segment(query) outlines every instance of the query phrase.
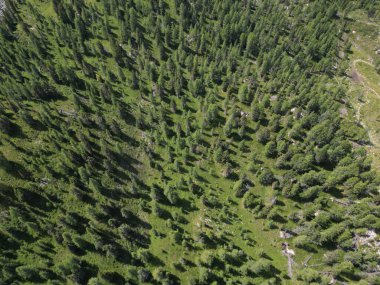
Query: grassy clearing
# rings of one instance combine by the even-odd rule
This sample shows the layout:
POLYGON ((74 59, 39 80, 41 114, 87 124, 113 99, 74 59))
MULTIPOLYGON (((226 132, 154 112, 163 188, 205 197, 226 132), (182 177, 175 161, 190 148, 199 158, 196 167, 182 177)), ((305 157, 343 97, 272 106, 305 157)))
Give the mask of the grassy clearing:
POLYGON ((368 135, 373 145, 367 148, 373 160, 373 164, 378 173, 380 173, 380 117, 379 113, 380 103, 380 75, 377 73, 373 64, 375 57, 380 56, 375 53, 378 48, 380 43, 380 35, 379 37, 380 26, 378 22, 370 20, 364 12, 359 10, 348 16, 353 20, 350 25, 351 32, 350 37, 353 44, 350 56, 351 68, 351 73, 355 73, 360 77, 356 80, 351 82, 351 94, 358 118, 368 131, 368 135))

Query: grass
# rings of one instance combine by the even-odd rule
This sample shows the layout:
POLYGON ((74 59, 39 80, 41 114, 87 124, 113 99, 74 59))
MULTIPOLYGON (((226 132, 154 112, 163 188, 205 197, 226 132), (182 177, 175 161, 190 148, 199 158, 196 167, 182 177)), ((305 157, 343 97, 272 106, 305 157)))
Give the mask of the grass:
MULTIPOLYGON (((166 147, 177 149, 175 139, 167 139, 164 145, 155 149, 163 159, 160 163, 166 176, 170 176, 172 186, 184 177, 186 178, 194 167, 199 177, 196 182, 201 189, 199 194, 186 189, 178 191, 181 199, 193 203, 193 209, 188 209, 186 205, 179 207, 160 205, 163 209, 168 211, 172 216, 176 214, 184 217, 186 221, 181 226, 181 234, 185 237, 196 238, 199 233, 218 236, 222 233, 228 238, 235 249, 239 248, 257 260, 260 249, 265 250, 266 257, 272 261, 275 268, 284 273, 287 269, 287 258, 281 254, 281 240, 279 236, 279 227, 286 227, 293 224, 287 218, 290 213, 301 210, 297 204, 283 197, 279 198, 280 203, 276 207, 285 221, 276 223, 277 228, 269 230, 265 223, 265 219, 256 218, 252 212, 243 207, 243 200, 236 198, 233 190, 234 180, 221 178, 222 167, 213 162, 213 158, 206 153, 197 156, 193 155, 194 160, 183 167, 184 151, 175 155, 183 169, 179 171, 172 170, 172 164, 167 162, 166 147), (215 197, 222 206, 213 208, 205 207, 200 198, 202 194, 207 197, 215 197), (241 238, 247 234, 248 240, 241 238)), ((184 246, 175 244, 171 228, 166 220, 157 217, 148 211, 142 211, 137 203, 127 199, 119 200, 143 220, 149 222, 152 228, 164 236, 160 237, 152 235, 149 251, 162 262, 162 268, 181 277, 181 282, 185 283, 198 274, 197 266, 187 267, 186 273, 173 265, 183 258, 195 262, 204 249, 201 244, 195 244, 193 249, 187 250, 184 246)), ((238 175, 245 173, 254 184, 252 191, 266 202, 277 193, 270 187, 260 186, 256 174, 247 170, 250 160, 247 153, 254 151, 259 154, 264 153, 264 148, 257 140, 253 132, 248 134, 249 138, 246 153, 242 153, 238 148, 236 141, 231 140, 232 160, 237 163, 233 170, 238 175)), ((48 187, 61 189, 57 196, 63 203, 49 214, 52 222, 57 225, 66 212, 74 211, 85 218, 87 209, 66 188, 65 181, 55 181, 48 187)), ((13 138, 11 142, 18 147, 37 153, 41 149, 50 146, 46 132, 40 132, 38 137, 34 137, 35 132, 18 119, 18 124, 24 131, 28 139, 13 138)), ((127 153, 134 157, 139 156, 143 170, 138 176, 148 187, 156 183, 162 187, 166 183, 158 171, 151 168, 145 153, 128 146, 127 153)), ((99 266, 99 272, 116 271, 126 275, 130 267, 117 262, 94 251, 89 251, 81 258, 99 266)), ((380 105, 372 95, 366 94, 369 103, 362 107, 361 115, 369 128, 377 128, 378 124, 374 109, 380 105)), ((36 250, 34 243, 24 249, 18 257, 21 263, 30 264, 43 264, 44 258, 31 259, 36 257, 28 251, 36 250)), ((131 90, 128 86, 119 84, 119 91, 129 95, 122 98, 133 108, 140 104, 138 91, 131 90)), ((0 147, 9 160, 22 163, 26 157, 20 157, 18 151, 9 143, 0 147)), ((61 92, 71 99, 54 102, 51 106, 57 109, 72 110, 74 106, 68 91, 61 87, 61 92)), ((31 1, 46 18, 55 14, 49 1, 31 1)), ((50 254, 63 263, 72 256, 66 248, 54 241, 57 251, 50 254)), ((368 65, 357 64, 358 71, 367 78, 371 87, 375 89, 373 83, 377 78, 368 65)), ((64 59, 70 57, 68 48, 57 54, 54 60, 63 64, 74 65, 73 61, 64 59)), ((124 124, 121 131, 135 138, 140 138, 142 132, 134 127, 124 124)), ((18 179, 0 172, 0 177, 8 178, 7 184, 17 187, 23 187, 24 180, 18 179)), ((296 249, 295 261, 300 268, 302 261, 311 254, 301 249, 296 249)), ((113 109, 105 103, 102 107, 106 121, 110 122, 115 116, 113 109)), ((199 147, 207 150, 206 144, 211 144, 215 137, 207 129, 204 136, 205 140, 199 147)), ((324 251, 320 250, 315 253, 309 263, 315 265, 321 262, 324 251)), ((183 124, 183 114, 169 114, 173 124, 183 124)), ((260 158, 267 167, 274 168, 274 161, 261 154, 260 158)), ((116 63, 109 58, 104 64, 115 73, 116 63)), ((201 112, 192 113, 193 122, 199 124, 201 112)), ((94 197, 98 203, 107 201, 104 196, 94 193, 94 197)), ((231 249, 216 246, 209 250, 217 254, 219 250, 231 251, 231 249)), ((366 52, 357 50, 351 55, 356 58, 362 58, 366 52)), ((199 110, 197 99, 188 103, 192 109, 199 110)), ((31 103, 29 107, 36 113, 41 110, 41 106, 31 103)), ((228 276, 223 267, 215 271, 222 277, 228 276)), ((94 57, 85 57, 90 64, 99 63, 94 57)), ((282 284, 297 284, 295 280, 290 281, 283 277, 282 284)), ((222 91, 216 103, 221 105, 225 95, 222 91)), ((59 50, 58 44, 51 41, 52 49, 59 50)), ((51 156, 52 160, 59 162, 61 155, 51 156)), ((91 235, 86 232, 81 236, 90 241, 91 235)), ((223 133, 222 127, 216 126, 214 132, 223 133)), ((257 277, 254 282, 261 285, 264 281, 257 277)), ((96 133, 101 138, 108 139, 104 133, 96 133)), ((46 174, 41 172, 37 176, 42 179, 46 174)), ((241 105, 242 110, 249 111, 247 106, 241 105)), ((109 49, 107 40, 101 42, 109 49)), ((274 170, 275 174, 284 174, 279 170, 274 170)), ((125 72, 127 79, 131 76, 130 72, 125 72)), ((114 147, 117 142, 107 141, 114 147)), ((117 27, 117 22, 113 21, 111 25, 117 27)), ((79 77, 84 78, 83 74, 79 73, 79 77)), ((147 202, 151 207, 154 202, 147 202)), ((106 227, 101 224, 96 225, 100 227, 106 227)), ((239 270, 236 265, 233 270, 239 270)), ((290 239, 291 248, 294 248, 290 239)))
POLYGON ((372 63, 377 55, 375 51, 379 47, 380 39, 378 32, 380 28, 379 23, 368 18, 364 11, 359 10, 348 16, 353 20, 349 28, 353 31, 350 35, 350 39, 353 43, 352 52, 350 55, 351 69, 359 74, 360 78, 359 82, 351 81, 351 95, 354 106, 356 110, 358 119, 366 128, 372 145, 368 147, 368 151, 372 157, 374 169, 380 174, 380 141, 379 137, 380 129, 379 113, 378 112, 380 105, 380 76, 376 71, 372 63))

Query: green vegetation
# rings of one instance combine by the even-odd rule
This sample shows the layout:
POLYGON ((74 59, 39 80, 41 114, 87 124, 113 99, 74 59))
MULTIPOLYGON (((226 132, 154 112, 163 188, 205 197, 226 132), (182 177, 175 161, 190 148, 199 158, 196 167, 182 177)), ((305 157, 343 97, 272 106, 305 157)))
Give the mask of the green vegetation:
POLYGON ((378 108, 380 107, 380 71, 378 67, 380 60, 380 38, 379 34, 380 26, 379 22, 380 18, 379 14, 372 14, 365 10, 353 10, 348 16, 351 21, 350 26, 351 33, 349 35, 352 45, 349 55, 351 66, 350 94, 356 113, 356 118, 364 127, 368 133, 371 143, 367 148, 370 155, 373 159, 373 165, 375 170, 380 174, 380 161, 378 158, 380 154, 380 144, 379 135, 380 129, 378 108))
MULTIPOLYGON (((0 162, 0 284, 328 284, 332 280, 355 284, 376 284, 380 282, 377 234, 380 230, 379 179, 367 154, 369 139, 364 128, 357 124, 354 112, 347 108, 350 90, 346 81, 352 32, 350 15, 365 11, 369 17, 377 17, 379 9, 374 1, 293 1, 271 0, 260 1, 204 0, 189 1, 169 0, 8 0, 0 25, 0 162)), ((373 73, 357 62, 357 67, 371 81, 373 73)))

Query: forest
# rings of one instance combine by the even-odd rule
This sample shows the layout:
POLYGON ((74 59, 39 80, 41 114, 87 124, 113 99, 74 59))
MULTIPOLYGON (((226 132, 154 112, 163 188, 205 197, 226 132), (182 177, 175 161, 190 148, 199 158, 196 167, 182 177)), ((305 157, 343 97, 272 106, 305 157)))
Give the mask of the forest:
MULTIPOLYGON (((350 61, 353 45, 351 40, 353 21, 349 14, 359 10, 372 23, 380 23, 380 1, 365 0, 5 0, 0 19, 0 284, 195 284, 380 284, 380 171, 367 151, 372 142, 365 125, 355 117, 354 107, 349 97, 350 61)), ((374 64, 379 72, 380 51, 374 64)))

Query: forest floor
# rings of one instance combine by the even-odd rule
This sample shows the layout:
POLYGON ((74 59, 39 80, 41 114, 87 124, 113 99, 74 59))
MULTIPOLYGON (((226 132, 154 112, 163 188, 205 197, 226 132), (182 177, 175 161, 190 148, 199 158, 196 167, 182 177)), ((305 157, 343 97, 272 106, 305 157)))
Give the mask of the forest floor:
POLYGON ((377 73, 373 63, 376 56, 380 56, 376 52, 380 45, 380 26, 377 22, 371 21, 363 12, 356 12, 349 17, 353 20, 350 29, 352 32, 350 36, 352 43, 352 52, 350 56, 350 73, 351 75, 350 90, 353 106, 356 112, 356 119, 366 128, 371 144, 368 149, 373 160, 373 164, 377 172, 380 173, 380 82, 380 74, 377 73))

